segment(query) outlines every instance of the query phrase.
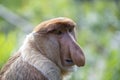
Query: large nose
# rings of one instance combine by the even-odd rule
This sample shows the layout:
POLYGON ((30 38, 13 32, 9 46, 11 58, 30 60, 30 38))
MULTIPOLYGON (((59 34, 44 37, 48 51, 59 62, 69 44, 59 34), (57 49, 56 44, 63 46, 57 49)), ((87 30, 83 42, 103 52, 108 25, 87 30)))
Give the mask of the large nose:
POLYGON ((68 37, 68 42, 67 43, 70 51, 69 51, 72 59, 75 65, 80 66, 84 66, 85 62, 85 57, 83 52, 79 45, 77 43, 75 39, 72 35, 73 34, 67 33, 66 36, 67 39, 68 37))

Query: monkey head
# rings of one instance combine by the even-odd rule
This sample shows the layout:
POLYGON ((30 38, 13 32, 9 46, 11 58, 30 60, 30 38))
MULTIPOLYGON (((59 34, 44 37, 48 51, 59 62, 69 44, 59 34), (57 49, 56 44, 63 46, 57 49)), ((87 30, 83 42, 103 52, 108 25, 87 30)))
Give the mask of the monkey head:
POLYGON ((60 67, 60 68, 63 72, 68 71, 68 69, 74 66, 75 65, 79 66, 77 67, 84 66, 85 64, 85 57, 83 52, 79 45, 78 45, 76 41, 74 27, 75 29, 76 25, 75 22, 68 18, 62 17, 58 18, 56 18, 46 21, 45 21, 40 24, 33 30, 35 41, 36 46, 37 48, 41 53, 41 54, 45 56, 53 62, 58 66, 60 67))

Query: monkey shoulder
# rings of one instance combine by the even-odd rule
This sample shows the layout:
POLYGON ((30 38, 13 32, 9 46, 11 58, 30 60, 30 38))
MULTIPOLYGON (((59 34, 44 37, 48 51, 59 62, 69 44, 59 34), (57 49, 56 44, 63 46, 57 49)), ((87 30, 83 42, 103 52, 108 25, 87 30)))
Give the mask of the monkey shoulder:
POLYGON ((45 77, 44 76, 44 75, 34 67, 27 63, 28 62, 23 61, 21 57, 19 56, 17 56, 16 59, 14 59, 14 62, 10 65, 8 64, 12 61, 11 60, 13 60, 12 58, 9 62, 8 60, 8 62, 4 67, 3 71, 1 71, 2 78, 0 79, 2 80, 49 80, 45 77))

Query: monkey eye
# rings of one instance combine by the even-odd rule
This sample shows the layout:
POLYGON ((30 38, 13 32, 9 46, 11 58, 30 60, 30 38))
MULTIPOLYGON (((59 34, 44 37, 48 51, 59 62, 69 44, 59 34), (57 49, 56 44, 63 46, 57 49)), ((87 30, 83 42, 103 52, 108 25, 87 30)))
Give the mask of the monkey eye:
POLYGON ((62 33, 62 31, 56 31, 57 36, 58 35, 61 35, 62 33))
POLYGON ((51 33, 58 35, 61 35, 63 32, 59 30, 53 30, 51 31, 48 32, 51 33))
POLYGON ((67 31, 72 32, 73 29, 70 29, 67 31))

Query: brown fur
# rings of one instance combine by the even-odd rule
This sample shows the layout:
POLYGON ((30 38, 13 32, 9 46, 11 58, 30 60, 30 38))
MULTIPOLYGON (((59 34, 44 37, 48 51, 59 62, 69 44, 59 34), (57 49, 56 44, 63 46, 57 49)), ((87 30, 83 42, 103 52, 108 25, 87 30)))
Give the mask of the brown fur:
POLYGON ((20 57, 17 57, 20 55, 14 55, 16 56, 12 56, 14 57, 10 59, 8 63, 9 64, 6 64, 2 72, 0 73, 3 75, 1 79, 2 80, 49 80, 43 76, 42 73, 32 66, 30 65, 26 62, 22 61, 20 57), (15 65, 19 63, 20 63, 20 65, 15 65))
POLYGON ((45 21, 38 25, 33 31, 33 32, 28 35, 25 40, 24 43, 17 53, 9 59, 7 63, 2 69, 0 73, 0 80, 62 80, 62 77, 66 74, 72 70, 74 65, 81 66, 83 66, 85 63, 85 58, 83 53, 81 49, 76 42, 74 31, 75 24, 71 19, 65 18, 57 18, 46 21, 45 21))

